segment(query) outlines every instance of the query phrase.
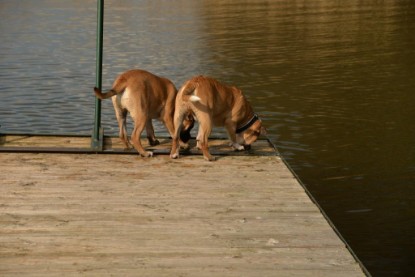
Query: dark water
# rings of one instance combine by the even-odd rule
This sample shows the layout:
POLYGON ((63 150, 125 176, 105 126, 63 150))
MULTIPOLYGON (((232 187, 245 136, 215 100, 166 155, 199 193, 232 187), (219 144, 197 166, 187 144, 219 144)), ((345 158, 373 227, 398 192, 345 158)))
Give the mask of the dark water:
MULTIPOLYGON (((179 87, 190 75, 207 74, 242 88, 266 124, 270 137, 373 276, 409 276, 415 274, 415 89, 415 1, 408 1, 212 1, 161 1, 107 0, 105 6, 104 71, 104 87, 109 87, 116 75, 127 69, 137 67, 168 77, 179 87)), ((95 55, 96 1, 0 0, 0 123, 2 132, 57 133, 90 134, 93 126, 94 99, 91 89, 95 83, 95 55)), ((103 126, 107 134, 117 134, 117 128, 110 101, 103 101, 103 126)), ((166 132, 160 124, 156 126, 159 133, 166 132)))

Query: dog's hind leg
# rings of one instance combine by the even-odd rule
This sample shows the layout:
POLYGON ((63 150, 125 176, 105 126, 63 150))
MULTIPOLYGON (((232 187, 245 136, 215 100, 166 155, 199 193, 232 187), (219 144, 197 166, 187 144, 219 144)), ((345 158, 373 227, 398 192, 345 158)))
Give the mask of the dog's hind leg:
POLYGON ((172 136, 172 148, 170 153, 170 157, 174 159, 178 158, 179 156, 180 142, 180 135, 183 125, 184 116, 186 115, 186 110, 184 109, 176 108, 176 110, 174 114, 174 132, 172 136))
POLYGON ((131 147, 131 145, 128 139, 127 126, 126 122, 127 116, 128 111, 126 109, 122 109, 117 103, 116 97, 113 97, 113 104, 115 112, 115 113, 119 127, 119 137, 124 144, 126 149, 132 148, 131 147))
POLYGON ((199 124, 199 129, 197 137, 198 141, 197 143, 201 150, 206 161, 213 161, 216 159, 209 152, 208 143, 208 139, 210 135, 212 128, 212 123, 210 118, 209 115, 205 114, 198 114, 199 124))
POLYGON ((147 122, 147 116, 146 116, 142 114, 138 115, 137 114, 131 115, 134 121, 134 129, 132 133, 131 140, 131 142, 136 150, 138 151, 141 156, 146 157, 150 157, 154 154, 150 151, 145 151, 142 145, 140 140, 141 134, 145 127, 147 122))
POLYGON ((188 148, 189 146, 188 142, 191 138, 191 131, 194 126, 195 119, 194 118, 192 114, 188 112, 184 118, 184 120, 182 123, 182 129, 180 133, 181 148, 188 148))
POLYGON ((209 152, 209 147, 208 142, 209 136, 212 130, 212 127, 210 122, 206 122, 201 120, 200 119, 199 124, 198 140, 198 144, 201 150, 202 150, 203 156, 207 161, 213 161, 216 159, 209 152))
MULTIPOLYGON (((189 147, 188 141, 190 140, 191 136, 190 132, 192 129, 194 125, 194 119, 192 115, 188 113, 185 113, 181 122, 181 127, 179 137, 179 141, 180 147, 184 149, 188 149, 189 147)), ((163 122, 168 130, 172 138, 173 138, 175 134, 174 121, 174 114, 172 117, 166 116, 163 122)))
POLYGON ((118 120, 119 124, 119 136, 121 140, 124 144, 126 149, 128 149, 132 148, 132 146, 128 138, 127 125, 126 121, 127 115, 127 111, 124 111, 122 116, 123 117, 118 120))
POLYGON ((149 142, 150 145, 153 146, 160 144, 160 142, 156 139, 153 126, 152 124, 152 120, 149 118, 146 123, 146 132, 147 138, 149 142))

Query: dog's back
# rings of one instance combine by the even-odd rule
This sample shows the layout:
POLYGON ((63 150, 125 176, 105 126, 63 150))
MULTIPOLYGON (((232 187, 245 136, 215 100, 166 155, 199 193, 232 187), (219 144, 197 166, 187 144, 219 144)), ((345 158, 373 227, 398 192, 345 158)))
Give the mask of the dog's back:
MULTIPOLYGON (((213 120, 217 122, 216 118, 220 118, 219 121, 223 118, 225 114, 229 114, 231 113, 236 101, 242 101, 245 107, 246 100, 241 91, 235 87, 225 85, 210 77, 204 76, 196 76, 185 83, 178 94, 179 101, 198 103, 199 109, 202 109, 211 114, 213 120)), ((249 104, 246 108, 250 109, 249 104)))
POLYGON ((169 80, 165 78, 157 76, 144 70, 135 69, 127 71, 119 76, 117 78, 114 82, 112 88, 108 93, 113 95, 117 95, 119 105, 123 108, 125 108, 131 112, 135 109, 140 109, 140 112, 145 112, 150 118, 159 119, 164 116, 165 112, 169 113, 172 118, 174 111, 174 101, 177 91, 173 83, 169 80))
POLYGON ((119 75, 114 82, 112 87, 109 91, 102 93, 100 89, 94 88, 95 95, 100 99, 104 99, 112 97, 112 101, 120 130, 120 138, 128 149, 130 146, 126 126, 127 113, 129 112, 134 122, 134 129, 131 136, 131 142, 133 145, 142 156, 152 156, 152 152, 145 151, 141 144, 140 137, 142 132, 145 128, 150 145, 155 145, 159 143, 154 134, 154 130, 151 119, 158 119, 162 121, 172 136, 174 129, 173 121, 175 98, 177 94, 177 90, 172 82, 165 78, 157 76, 144 70, 134 69, 125 72, 119 75))

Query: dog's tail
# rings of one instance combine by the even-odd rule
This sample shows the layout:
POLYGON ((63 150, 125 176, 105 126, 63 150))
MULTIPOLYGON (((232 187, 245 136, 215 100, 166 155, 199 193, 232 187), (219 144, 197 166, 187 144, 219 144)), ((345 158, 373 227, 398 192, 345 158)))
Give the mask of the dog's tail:
POLYGON ((199 84, 197 82, 191 81, 190 80, 182 89, 182 99, 185 101, 197 102, 201 100, 202 99, 194 94, 199 84))
POLYGON ((98 88, 96 87, 94 87, 94 92, 97 98, 102 99, 100 100, 105 99, 106 99, 111 97, 117 94, 117 92, 116 91, 112 89, 104 93, 98 88))
POLYGON ((190 101, 193 102, 197 102, 201 100, 201 98, 195 95, 191 95, 189 98, 190 101))
POLYGON ((128 86, 128 75, 126 78, 125 74, 127 73, 124 73, 117 77, 112 87, 112 89, 104 93, 98 88, 94 86, 94 90, 96 97, 102 100, 102 99, 106 99, 111 97, 117 94, 122 93, 123 93, 128 86))

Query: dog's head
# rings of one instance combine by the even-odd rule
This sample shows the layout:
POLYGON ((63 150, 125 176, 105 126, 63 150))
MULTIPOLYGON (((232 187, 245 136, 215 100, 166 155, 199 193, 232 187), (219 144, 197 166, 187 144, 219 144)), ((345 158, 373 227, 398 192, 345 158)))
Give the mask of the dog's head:
POLYGON ((260 135, 266 135, 266 130, 262 125, 262 121, 258 118, 254 123, 245 130, 236 134, 236 138, 237 142, 238 143, 244 146, 245 150, 249 150, 250 149, 250 145, 256 141, 260 135))
POLYGON ((180 133, 180 140, 185 143, 186 143, 190 140, 191 136, 190 132, 194 126, 195 119, 191 113, 188 113, 184 118, 183 122, 183 126, 180 133))

